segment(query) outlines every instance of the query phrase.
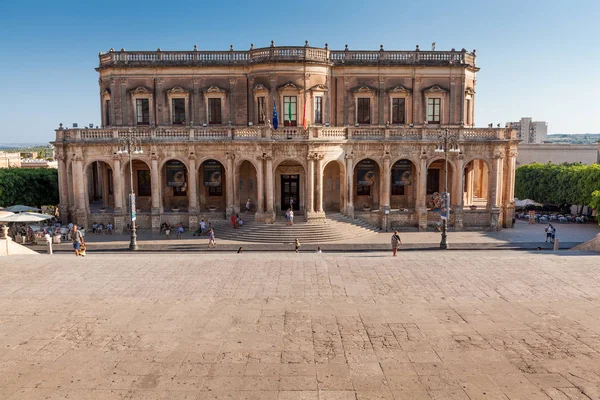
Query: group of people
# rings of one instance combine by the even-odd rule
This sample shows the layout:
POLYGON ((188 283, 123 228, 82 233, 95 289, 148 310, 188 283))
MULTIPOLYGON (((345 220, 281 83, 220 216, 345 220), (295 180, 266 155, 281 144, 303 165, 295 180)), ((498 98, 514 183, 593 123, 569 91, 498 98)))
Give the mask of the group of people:
POLYGON ((554 243, 556 235, 556 228, 550 223, 545 227, 546 238, 545 242, 551 241, 549 242, 554 243))
POLYGON ((104 226, 104 224, 99 224, 95 222, 92 225, 92 233, 95 234, 102 234, 104 230, 105 234, 109 234, 112 235, 114 228, 112 222, 110 222, 104 226))
POLYGON ((293 226, 294 217, 294 213, 292 208, 289 208, 286 212, 285 214, 286 224, 291 226, 292 224, 293 226))
POLYGON ((232 214, 231 219, 232 227, 235 229, 237 229, 241 227, 244 223, 244 222, 240 216, 238 215, 240 214, 232 214))

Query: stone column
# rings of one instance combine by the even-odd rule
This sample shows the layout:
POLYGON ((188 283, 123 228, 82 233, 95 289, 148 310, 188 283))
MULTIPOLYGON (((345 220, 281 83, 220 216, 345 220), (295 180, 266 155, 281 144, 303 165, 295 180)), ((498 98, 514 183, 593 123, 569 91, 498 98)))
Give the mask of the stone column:
POLYGON ((85 186, 87 179, 85 179, 83 171, 83 157, 80 155, 76 155, 73 159, 73 185, 75 193, 76 205, 76 221, 79 226, 88 227, 87 219, 88 207, 88 203, 85 197, 85 186))
POLYGON ((267 198, 265 222, 273 223, 275 219, 274 206, 274 192, 273 167, 272 156, 268 155, 265 157, 266 163, 266 198, 267 198))
POLYGON ((316 158, 316 173, 317 171, 316 180, 316 212, 323 214, 324 213, 323 208, 323 176, 322 161, 325 155, 319 154, 316 158))
POLYGON ((354 184, 354 179, 353 154, 346 154, 345 158, 346 160, 346 181, 347 193, 346 212, 346 216, 351 217, 349 218, 354 218, 354 208, 353 204, 354 190, 353 182, 354 184))
POLYGON ((113 165, 114 169, 113 174, 114 207, 114 228, 115 232, 122 232, 123 230, 123 179, 121 161, 120 157, 118 155, 114 155, 114 160, 113 165))
POLYGON ((326 80, 326 84, 325 84, 328 89, 324 94, 324 101, 323 120, 323 124, 328 123, 332 124, 331 111, 331 95, 332 89, 330 72, 327 73, 326 80))
POLYGON ((390 160, 390 156, 386 154, 383 160, 383 168, 382 172, 383 176, 383 180, 381 178, 382 186, 380 203, 381 207, 380 208, 382 225, 381 228, 386 231, 388 230, 388 214, 390 209, 391 187, 391 179, 390 160))
POLYGON ((192 120, 192 126, 196 126, 201 125, 200 122, 200 91, 199 86, 200 80, 198 77, 194 77, 193 82, 192 101, 190 113, 192 120))
POLYGON ((503 227, 507 228, 511 228, 514 226, 513 221, 515 217, 514 191, 515 183, 516 161, 517 151, 515 150, 510 150, 508 160, 507 162, 508 164, 506 182, 506 197, 504 203, 504 218, 503 227))
POLYGON ((380 125, 384 125, 386 121, 385 120, 384 109, 385 111, 385 77, 380 75, 379 79, 379 83, 378 104, 377 103, 378 111, 378 124, 380 125))
POLYGON ((307 219, 311 218, 314 211, 314 166, 315 162, 314 161, 315 155, 310 153, 307 159, 308 163, 307 183, 306 200, 306 205, 307 219))
POLYGON ((161 202, 161 192, 159 176, 158 155, 153 152, 151 160, 151 217, 152 231, 156 233, 160 231, 160 216, 162 211, 161 202))
POLYGON ((256 118, 257 112, 255 109, 254 98, 253 94, 254 78, 249 76, 247 78, 247 108, 248 112, 247 119, 247 126, 251 121, 255 125, 257 125, 258 120, 254 118, 256 118))
POLYGON ((490 213, 490 229, 493 231, 498 230, 499 226, 499 197, 498 187, 500 179, 499 178, 500 176, 502 155, 499 153, 495 153, 492 160, 492 167, 491 180, 489 184, 489 192, 488 209, 490 213))
POLYGON ((412 120, 415 125, 422 124, 423 122, 422 116, 420 113, 422 99, 421 86, 421 78, 415 77, 417 78, 413 78, 412 106, 413 116, 412 120))
POLYGON ((229 81, 229 115, 228 122, 230 121, 232 125, 236 125, 235 104, 235 90, 236 78, 230 76, 229 81))
POLYGON ((461 154, 459 154, 456 160, 456 169, 455 173, 453 177, 453 185, 452 183, 453 191, 451 201, 454 206, 454 225, 456 230, 463 230, 463 213, 464 205, 463 207, 464 177, 464 156, 461 154))
POLYGON ((128 102, 126 86, 127 86, 127 78, 120 78, 121 94, 121 112, 122 118, 121 125, 125 126, 132 125, 132 121, 131 123, 128 112, 128 102))
POLYGON ((167 123, 163 115, 163 111, 165 107, 163 103, 164 99, 163 84, 163 78, 155 78, 156 95, 155 104, 156 111, 155 124, 159 126, 167 123))
POLYGON ((425 231, 427 227, 427 207, 426 203, 427 183, 427 154, 421 154, 420 159, 419 178, 419 182, 417 190, 418 194, 417 203, 417 214, 419 229, 419 231, 425 231))
POLYGON ((348 77, 343 77, 343 102, 344 106, 343 113, 343 123, 346 127, 349 123, 349 112, 350 100, 349 96, 350 96, 349 92, 350 78, 348 77))
POLYGON ((188 207, 189 229, 192 230, 196 230, 199 224, 198 217, 197 185, 197 176, 196 159, 196 155, 190 152, 189 158, 188 181, 188 207))
POLYGON ((455 88, 456 86, 455 82, 455 78, 451 77, 450 80, 449 102, 449 124, 456 124, 455 111, 456 96, 456 92, 455 88))
POLYGON ((235 213, 234 202, 234 170, 233 163, 235 155, 231 153, 226 154, 227 161, 226 182, 226 198, 227 216, 230 216, 235 213))
POLYGON ((264 160, 262 156, 257 157, 257 222, 260 218, 262 222, 264 211, 264 170, 263 166, 264 160))

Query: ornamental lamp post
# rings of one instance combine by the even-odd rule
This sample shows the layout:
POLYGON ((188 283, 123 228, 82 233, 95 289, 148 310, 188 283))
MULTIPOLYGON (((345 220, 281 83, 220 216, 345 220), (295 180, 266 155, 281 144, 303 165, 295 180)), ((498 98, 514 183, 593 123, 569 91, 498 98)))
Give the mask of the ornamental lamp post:
POLYGON ((436 144, 435 153, 444 153, 445 168, 444 175, 444 191, 442 197, 443 202, 441 215, 442 221, 442 229, 440 247, 442 249, 448 249, 447 237, 448 221, 449 218, 450 202, 448 191, 448 152, 457 153, 461 150, 460 149, 456 138, 449 137, 449 129, 445 129, 445 132, 439 138, 439 142, 436 144))
POLYGON ((129 250, 134 251, 138 251, 136 228, 136 209, 135 194, 133 184, 133 177, 132 154, 143 154, 143 151, 141 143, 141 138, 135 136, 130 128, 127 136, 118 139, 119 143, 117 149, 117 154, 128 154, 130 169, 130 193, 129 197, 130 201, 131 235, 129 250))

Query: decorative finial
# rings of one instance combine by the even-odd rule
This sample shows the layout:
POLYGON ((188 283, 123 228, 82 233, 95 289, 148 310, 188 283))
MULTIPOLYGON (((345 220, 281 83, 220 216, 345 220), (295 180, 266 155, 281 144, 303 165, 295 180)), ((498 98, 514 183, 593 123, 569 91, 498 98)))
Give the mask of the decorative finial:
POLYGON ((194 51, 195 51, 199 50, 197 49, 197 45, 195 43, 194 45, 193 48, 194 46, 194 51))
POLYGON ((233 51, 234 49, 234 47, 232 43, 230 46, 230 51, 233 51))
POLYGON ((384 51, 384 48, 382 43, 380 46, 380 51, 384 51))
POLYGON ((472 49, 474 50, 472 51, 473 55, 476 55, 476 49, 472 49))
POLYGON ((309 45, 309 44, 308 40, 305 40, 305 47, 308 47, 309 45))
POLYGON ((63 127, 63 123, 59 123, 59 129, 61 129, 62 131, 63 127))
POLYGON ((325 43, 325 48, 327 51, 328 47, 328 43, 325 43))
POLYGON ((274 40, 271 40, 271 45, 269 46, 274 47, 274 40))
POLYGON ((348 44, 345 44, 345 51, 348 51, 348 44))
POLYGON ((250 48, 250 50, 253 50, 254 48, 254 43, 251 43, 250 48))
POLYGON ((114 52, 115 51, 114 48, 112 48, 108 51, 110 52, 114 52))
POLYGON ((464 47, 461 49, 461 53, 462 51, 463 53, 467 51, 466 50, 464 47))
POLYGON ((420 51, 419 46, 417 43, 415 51, 420 51))
POLYGON ((451 52, 455 52, 456 51, 454 47, 453 49, 452 47, 451 52))
POLYGON ((160 52, 161 50, 161 49, 159 46, 157 49, 157 52, 160 52))
POLYGON ((121 52, 125 52, 125 49, 123 48, 121 48, 121 52))

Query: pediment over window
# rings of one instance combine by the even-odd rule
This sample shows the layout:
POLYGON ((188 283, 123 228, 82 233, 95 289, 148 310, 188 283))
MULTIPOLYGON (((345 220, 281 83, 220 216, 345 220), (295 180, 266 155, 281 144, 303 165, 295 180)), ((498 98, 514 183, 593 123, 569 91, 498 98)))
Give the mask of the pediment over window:
POLYGON ((372 94, 376 93, 376 89, 373 88, 366 85, 362 85, 357 87, 353 90, 353 93, 367 93, 372 94))
POLYGON ((254 87, 253 91, 254 93, 261 92, 268 92, 268 89, 262 84, 258 84, 254 87))
POLYGON ((168 93, 172 94, 177 93, 184 94, 189 92, 181 87, 173 87, 172 89, 168 90, 168 93))
POLYGON ((468 95, 474 95, 475 93, 474 89, 470 87, 468 87, 467 89, 466 87, 465 94, 468 95))
POLYGON ((410 94, 411 92, 411 90, 401 85, 397 85, 397 86, 388 89, 388 92, 391 93, 403 93, 410 94))
POLYGON ((438 85, 433 85, 423 90, 424 93, 447 93, 448 91, 438 85))
POLYGON ((315 92, 326 92, 329 90, 328 87, 322 84, 318 84, 310 88, 310 91, 315 92))
POLYGON ((286 90, 301 91, 302 88, 293 83, 293 82, 290 81, 286 83, 285 84, 278 87, 278 91, 281 91, 279 92, 286 90))
POLYGON ((214 85, 212 85, 204 92, 209 93, 218 93, 225 94, 226 92, 226 91, 218 86, 214 85))
POLYGON ((148 88, 141 86, 130 91, 130 93, 135 94, 148 94, 152 93, 148 88))

